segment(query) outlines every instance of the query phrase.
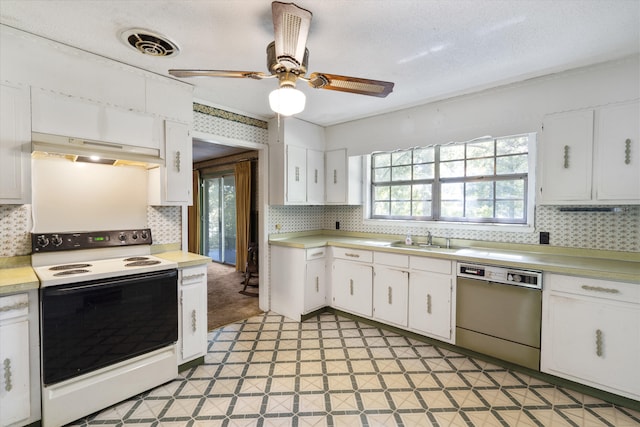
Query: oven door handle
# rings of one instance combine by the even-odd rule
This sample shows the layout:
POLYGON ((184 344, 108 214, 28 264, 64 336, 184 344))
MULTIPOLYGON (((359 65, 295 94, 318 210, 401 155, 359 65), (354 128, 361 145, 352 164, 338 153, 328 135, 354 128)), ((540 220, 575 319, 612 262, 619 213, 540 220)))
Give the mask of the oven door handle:
POLYGON ((49 296, 69 295, 75 293, 100 288, 102 289, 121 286, 127 283, 141 281, 139 280, 160 279, 173 276, 177 277, 177 270, 170 270, 168 271, 154 272, 113 278, 101 279, 89 282, 79 283, 77 285, 71 284, 43 288, 44 292, 49 296))

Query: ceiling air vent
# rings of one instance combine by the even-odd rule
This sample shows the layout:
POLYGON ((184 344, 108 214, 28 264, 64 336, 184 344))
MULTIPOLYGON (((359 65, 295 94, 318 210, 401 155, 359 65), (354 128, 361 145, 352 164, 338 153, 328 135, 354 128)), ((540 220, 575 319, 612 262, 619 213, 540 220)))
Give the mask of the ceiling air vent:
POLYGON ((130 47, 146 55, 161 57, 167 57, 176 56, 179 52, 179 48, 176 43, 175 43, 163 35, 143 29, 134 28, 132 29, 125 30, 120 33, 121 40, 130 47))

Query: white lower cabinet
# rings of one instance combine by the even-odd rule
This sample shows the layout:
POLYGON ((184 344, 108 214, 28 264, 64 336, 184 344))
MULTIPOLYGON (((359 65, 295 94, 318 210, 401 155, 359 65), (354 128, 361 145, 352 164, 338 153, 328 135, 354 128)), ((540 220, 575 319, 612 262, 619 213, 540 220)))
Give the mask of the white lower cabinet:
POLYGON ((541 371, 634 399, 640 399, 640 372, 638 368, 640 349, 640 287, 636 284, 616 282, 552 274, 546 274, 543 295, 543 309, 541 355, 541 371))
POLYGON ((333 255, 334 257, 332 275, 332 305, 337 308, 354 314, 371 317, 373 313, 373 267, 369 264, 372 259, 372 253, 368 251, 353 250, 340 248, 334 248, 333 255))
POLYGON ((409 273, 405 270, 382 266, 380 267, 376 266, 373 284, 374 319, 400 326, 407 327, 408 288, 409 286, 409 273))
POLYGON ((305 286, 303 300, 304 298, 304 314, 308 313, 326 306, 326 271, 325 249, 306 250, 306 259, 305 286))
POLYGON ((37 290, 0 297, 0 426, 4 427, 23 426, 40 419, 38 320, 37 315, 37 290))
POLYGON ((207 350, 207 266, 186 267, 179 270, 179 296, 180 300, 178 350, 178 365, 185 363, 205 355, 207 350))

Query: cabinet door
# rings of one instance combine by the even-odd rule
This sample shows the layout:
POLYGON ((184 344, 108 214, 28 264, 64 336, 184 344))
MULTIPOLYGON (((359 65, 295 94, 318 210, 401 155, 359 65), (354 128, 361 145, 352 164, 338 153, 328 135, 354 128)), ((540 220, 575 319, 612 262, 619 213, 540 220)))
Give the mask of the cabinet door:
POLYGON ((372 317, 372 288, 373 270, 371 266, 342 260, 335 260, 333 264, 332 290, 333 294, 333 302, 336 307, 351 313, 372 317))
POLYGON ((593 129, 593 110, 557 114, 546 116, 543 125, 542 143, 540 153, 540 168, 541 174, 540 195, 542 202, 582 202, 591 201, 592 171, 593 129))
POLYGON ((305 291, 304 298, 304 312, 307 313, 325 306, 326 304, 326 281, 325 279, 326 275, 325 258, 307 261, 306 266, 305 291))
POLYGON ((347 158, 345 149, 326 151, 326 203, 347 203, 347 184, 346 180, 347 166, 347 158))
POLYGON ((20 88, 2 84, 0 88, 0 171, 0 204, 26 204, 31 203, 31 126, 29 88, 20 88))
POLYGON ((286 198, 287 203, 305 203, 307 198, 306 167, 306 149, 294 146, 288 145, 286 146, 287 153, 287 193, 286 198))
POLYGON ((409 273, 406 271, 384 267, 376 266, 374 278, 373 292, 374 318, 378 319, 382 321, 402 326, 407 326, 408 293, 409 273))
POLYGON ((409 288, 409 327, 416 330, 421 331, 428 335, 450 340, 452 329, 451 325, 452 313, 452 276, 442 274, 412 271, 410 275, 409 288))
POLYGON ((640 310, 636 305, 612 302, 599 299, 567 296, 553 293, 547 297, 546 311, 547 321, 543 325, 543 335, 541 367, 543 371, 635 398, 640 398, 640 371, 638 367, 638 355, 640 350, 640 310))
POLYGON ((182 269, 180 272, 180 320, 179 339, 180 343, 179 348, 179 363, 185 362, 206 354, 207 344, 207 273, 206 266, 198 266, 182 269))
POLYGON ((166 121, 165 126, 166 180, 166 201, 171 202, 192 205, 192 200, 191 196, 192 190, 192 142, 189 133, 189 129, 188 125, 176 122, 166 121))
POLYGON ((29 418, 30 411, 29 340, 29 321, 25 319, 17 322, 0 325, 0 368, 2 372, 0 376, 0 426, 10 425, 29 418))
POLYGON ((595 161, 597 170, 596 181, 596 199, 604 201, 640 201, 640 104, 636 103, 620 105, 604 108, 598 111, 597 132, 595 140, 595 161))
POLYGON ((307 202, 311 204, 324 204, 325 189, 324 166, 324 152, 313 150, 307 150, 307 202))

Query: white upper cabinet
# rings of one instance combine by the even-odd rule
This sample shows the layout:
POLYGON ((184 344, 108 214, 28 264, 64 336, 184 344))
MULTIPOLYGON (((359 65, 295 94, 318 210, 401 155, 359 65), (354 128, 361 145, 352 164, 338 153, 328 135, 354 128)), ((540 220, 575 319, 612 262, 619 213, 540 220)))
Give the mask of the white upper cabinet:
POLYGON ((346 149, 330 150, 325 153, 325 162, 326 170, 325 189, 326 195, 325 200, 326 204, 353 205, 358 205, 362 203, 362 157, 348 157, 346 149))
POLYGON ((317 150, 307 150, 306 156, 307 166, 307 203, 316 205, 316 203, 320 205, 324 203, 325 187, 325 165, 324 152, 317 150))
POLYGON ((594 109, 584 110, 548 115, 544 119, 539 159, 540 185, 538 189, 540 204, 574 205, 579 204, 640 204, 640 114, 638 101, 594 109))
POLYGON ((597 112, 595 157, 596 172, 595 177, 596 186, 595 195, 597 200, 606 201, 640 201, 640 104, 636 102, 603 108, 597 112))
POLYGON ((31 204, 31 129, 29 88, 2 84, 0 90, 0 204, 31 204))
POLYGON ((183 123, 165 121, 165 142, 166 164, 149 170, 148 175, 148 204, 153 205, 192 205, 192 142, 189 131, 189 127, 183 123))

